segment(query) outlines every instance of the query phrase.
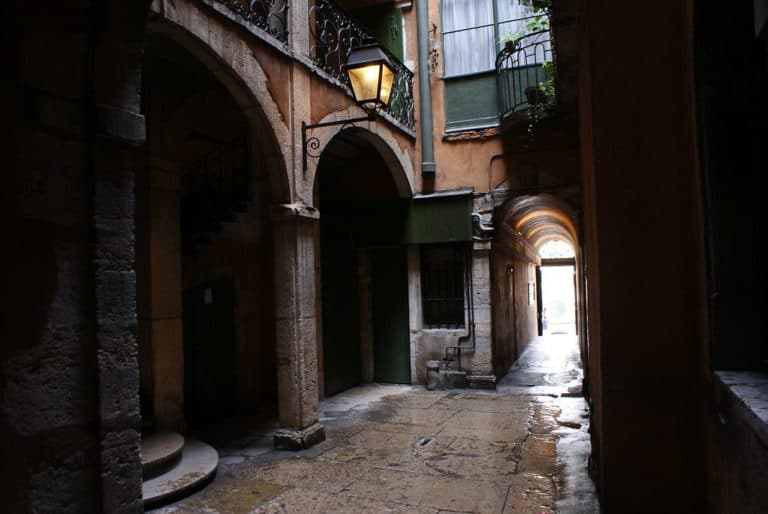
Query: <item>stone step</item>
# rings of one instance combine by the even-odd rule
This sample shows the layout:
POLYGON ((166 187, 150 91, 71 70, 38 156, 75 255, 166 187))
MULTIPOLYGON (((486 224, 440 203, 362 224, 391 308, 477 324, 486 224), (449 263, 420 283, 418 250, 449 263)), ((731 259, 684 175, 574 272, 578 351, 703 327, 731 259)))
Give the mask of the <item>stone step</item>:
POLYGON ((142 436, 141 447, 142 475, 144 480, 157 476, 169 470, 180 460, 184 443, 184 437, 176 432, 162 431, 142 436))
POLYGON ((145 508, 157 506, 164 503, 179 499, 197 490, 207 483, 215 474, 218 464, 218 454, 215 449, 203 442, 192 439, 187 439, 184 444, 180 460, 172 469, 160 475, 143 482, 143 500, 145 508))

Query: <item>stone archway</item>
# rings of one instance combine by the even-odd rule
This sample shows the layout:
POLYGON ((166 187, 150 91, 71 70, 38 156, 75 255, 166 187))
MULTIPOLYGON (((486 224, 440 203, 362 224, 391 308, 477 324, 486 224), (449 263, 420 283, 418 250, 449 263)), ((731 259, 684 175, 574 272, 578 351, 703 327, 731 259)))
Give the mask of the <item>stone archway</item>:
POLYGON ((581 313, 581 261, 579 241, 575 212, 566 202, 552 195, 538 194, 511 198, 496 209, 493 219, 496 230, 491 246, 492 290, 492 315, 494 330, 494 367, 503 374, 512 362, 521 354, 526 345, 538 335, 541 321, 540 282, 540 267, 542 260, 538 252, 540 247, 549 240, 558 239, 566 241, 574 250, 576 256, 574 264, 578 277, 576 284, 577 308, 581 313))
POLYGON ((324 395, 332 395, 359 384, 371 382, 410 383, 411 378, 408 297, 407 254, 402 240, 411 190, 407 175, 396 155, 383 139, 365 128, 355 127, 339 131, 325 144, 315 171, 314 204, 320 209, 320 277, 318 310, 322 312, 318 333, 319 377, 324 395))
MULTIPOLYGON (((308 160, 307 183, 312 184, 311 197, 306 200, 308 205, 315 205, 318 191, 318 168, 320 164, 321 157, 329 144, 343 132, 349 133, 354 132, 355 137, 365 142, 375 149, 377 154, 383 161, 397 189, 397 193, 400 198, 410 198, 415 194, 414 175, 413 166, 406 149, 402 148, 388 127, 384 126, 385 121, 374 121, 360 122, 354 127, 345 129, 341 131, 334 127, 317 129, 310 135, 317 139, 316 148, 311 151, 312 155, 308 160)), ((350 108, 345 111, 339 111, 325 118, 320 122, 341 122, 359 114, 359 110, 355 108, 350 108)))
POLYGON ((260 63, 247 48, 241 39, 232 37, 231 30, 218 19, 211 16, 203 17, 204 22, 192 23, 190 19, 203 14, 196 12, 197 6, 182 1, 173 10, 164 3, 159 17, 150 20, 147 26, 147 34, 165 37, 186 50, 206 68, 226 89, 248 119, 252 127, 269 127, 269 130, 252 130, 249 148, 260 150, 262 159, 267 169, 275 204, 290 203, 294 195, 291 189, 292 184, 286 163, 290 161, 289 137, 290 131, 278 106, 267 87, 267 76, 260 63), (227 39, 231 41, 232 47, 221 46, 227 39), (186 9, 195 11, 186 13, 186 9))

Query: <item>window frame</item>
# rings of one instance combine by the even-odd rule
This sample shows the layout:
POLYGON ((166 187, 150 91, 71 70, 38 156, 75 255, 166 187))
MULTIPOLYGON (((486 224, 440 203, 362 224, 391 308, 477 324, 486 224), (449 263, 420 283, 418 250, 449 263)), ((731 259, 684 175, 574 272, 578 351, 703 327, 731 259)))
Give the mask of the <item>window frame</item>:
POLYGON ((423 329, 460 330, 466 329, 467 317, 468 263, 466 243, 435 243, 421 245, 419 255, 422 322, 423 329), (429 251, 451 251, 450 258, 443 261, 447 264, 441 269, 434 267, 435 256, 428 256, 429 251), (435 277, 442 272, 454 276, 450 283, 435 277), (442 295, 433 293, 442 290, 442 295), (442 312, 444 317, 434 314, 442 312), (424 262, 431 258, 433 262, 424 262), (446 294, 453 289, 453 294, 446 294))
MULTIPOLYGON (((494 51, 491 61, 495 63, 496 57, 502 48, 500 37, 504 25, 534 18, 534 14, 527 14, 521 17, 506 17, 501 20, 497 0, 488 0, 491 4, 492 23, 485 24, 446 31, 445 15, 446 11, 445 0, 440 0, 440 13, 442 54, 442 74, 440 78, 443 82, 444 134, 451 134, 497 128, 501 125, 499 106, 499 94, 495 64, 491 65, 488 69, 451 74, 446 73, 448 60, 446 53, 445 35, 449 34, 493 27, 494 51), (456 98, 475 98, 466 103, 462 100, 457 102, 456 98), (474 94, 482 88, 483 94, 474 94)), ((519 0, 514 0, 518 6, 528 8, 519 0)))
MULTIPOLYGON (((445 0, 440 0, 439 7, 440 11, 441 37, 441 43, 443 51, 442 66, 442 74, 441 79, 446 80, 466 78, 496 72, 494 67, 483 70, 452 74, 447 74, 446 70, 445 35, 485 28, 493 26, 494 42, 494 47, 493 62, 495 62, 495 57, 501 49, 499 45, 500 39, 500 33, 499 26, 502 24, 534 17, 533 14, 524 18, 512 18, 500 20, 498 11, 497 0, 490 0, 492 9, 493 23, 468 27, 448 31, 444 31, 445 23, 444 15, 445 11, 445 0)), ((520 0, 513 0, 520 5, 520 0)))

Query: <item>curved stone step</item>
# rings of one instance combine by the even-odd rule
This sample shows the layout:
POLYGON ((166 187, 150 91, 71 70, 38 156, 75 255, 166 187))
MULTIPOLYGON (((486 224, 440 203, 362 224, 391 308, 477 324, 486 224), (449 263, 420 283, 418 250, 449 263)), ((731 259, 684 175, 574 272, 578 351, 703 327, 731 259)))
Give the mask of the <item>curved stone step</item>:
POLYGON ((215 449, 203 442, 192 439, 187 439, 183 448, 181 459, 175 467, 163 474, 143 482, 143 500, 145 508, 178 499, 193 492, 207 483, 215 474, 218 464, 218 454, 215 449))
POLYGON ((164 431, 142 436, 141 447, 141 456, 143 477, 145 481, 148 479, 155 477, 171 469, 178 461, 181 457, 184 444, 184 437, 180 434, 174 432, 164 431))

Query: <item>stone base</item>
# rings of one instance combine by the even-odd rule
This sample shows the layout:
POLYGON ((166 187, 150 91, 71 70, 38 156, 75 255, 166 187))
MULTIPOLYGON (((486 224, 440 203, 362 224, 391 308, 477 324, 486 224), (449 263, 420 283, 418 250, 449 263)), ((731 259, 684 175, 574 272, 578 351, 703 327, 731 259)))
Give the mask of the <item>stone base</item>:
POLYGON ((439 372, 439 388, 443 389, 466 388, 466 382, 467 374, 465 371, 449 370, 451 369, 445 370, 441 369, 439 372))
POLYGON ((316 423, 302 430, 286 429, 280 429, 273 434, 273 444, 275 449, 285 449, 295 451, 306 449, 319 443, 325 440, 326 436, 324 426, 319 423, 316 423))
POLYGON ((468 375, 467 380, 469 388, 482 389, 489 389, 496 390, 497 377, 492 374, 488 375, 468 375))

